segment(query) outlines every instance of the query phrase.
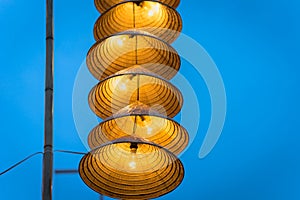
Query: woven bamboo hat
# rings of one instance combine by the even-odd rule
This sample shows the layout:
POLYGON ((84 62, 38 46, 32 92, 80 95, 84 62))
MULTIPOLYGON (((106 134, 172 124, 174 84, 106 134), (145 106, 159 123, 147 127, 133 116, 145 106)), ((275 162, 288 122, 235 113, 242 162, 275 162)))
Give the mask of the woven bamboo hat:
POLYGON ((106 143, 110 141, 118 139, 127 136, 134 136, 145 139, 149 141, 159 145, 167 149, 176 155, 180 154, 188 145, 189 137, 188 133, 185 128, 173 120, 161 115, 153 110, 152 110, 147 106, 138 102, 137 102, 119 111, 118 113, 102 122, 93 129, 90 133, 88 137, 88 143, 91 149, 93 149, 106 143))
POLYGON ((171 43, 176 40, 180 33, 182 29, 182 20, 179 14, 176 10, 169 6, 155 1, 151 1, 126 1, 115 5, 108 10, 99 17, 95 24, 94 29, 94 37, 96 41, 100 40, 111 35, 131 29, 137 29, 148 32, 156 36, 169 43, 171 43))
POLYGON ((110 36, 99 41, 92 46, 87 55, 86 63, 89 70, 96 79, 101 80, 110 76, 121 70, 123 70, 134 65, 141 65, 145 68, 163 77, 168 80, 175 76, 180 67, 181 63, 180 57, 174 48, 167 43, 156 37, 145 32, 135 30, 131 30, 110 36))
POLYGON ((174 117, 180 112, 183 102, 183 98, 181 93, 177 88, 167 81, 139 66, 133 66, 133 67, 120 72, 107 78, 99 83, 90 91, 88 99, 90 107, 95 114, 101 118, 104 119, 111 116, 116 113, 121 109, 137 101, 138 101, 151 107, 160 113, 169 117, 174 117))
MULTIPOLYGON (((97 9, 100 13, 102 13, 104 12, 114 5, 122 2, 126 0, 95 0, 94 2, 97 9)), ((180 0, 156 0, 158 1, 168 5, 174 8, 177 8, 180 2, 180 0)))
POLYGON ((85 155, 81 160, 79 166, 79 172, 82 179, 90 188, 99 193, 110 197, 122 199, 150 199, 159 197, 172 191, 182 182, 184 175, 184 169, 180 160, 173 154, 167 150, 157 145, 138 138, 130 137, 122 138, 103 145, 85 155))

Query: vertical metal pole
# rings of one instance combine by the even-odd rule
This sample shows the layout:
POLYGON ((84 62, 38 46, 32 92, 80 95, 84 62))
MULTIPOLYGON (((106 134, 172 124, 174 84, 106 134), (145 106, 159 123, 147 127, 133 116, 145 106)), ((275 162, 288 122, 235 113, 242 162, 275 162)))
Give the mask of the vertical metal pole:
POLYGON ((53 18, 53 0, 46 0, 46 67, 45 74, 46 72, 45 87, 45 105, 44 128, 44 146, 43 165, 42 196, 42 200, 52 200, 52 193, 53 161, 53 79, 54 57, 54 36, 53 25, 54 27, 53 18))

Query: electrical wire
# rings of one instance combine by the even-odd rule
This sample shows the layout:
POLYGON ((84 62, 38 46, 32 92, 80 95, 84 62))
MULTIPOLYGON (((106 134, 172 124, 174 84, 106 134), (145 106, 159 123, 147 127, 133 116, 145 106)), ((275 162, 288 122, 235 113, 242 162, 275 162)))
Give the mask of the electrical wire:
MULTIPOLYGON (((42 152, 38 152, 34 153, 28 156, 22 160, 18 162, 2 172, 0 172, 0 176, 5 174, 15 168, 21 164, 25 162, 31 158, 39 154, 45 154, 42 152)), ((62 153, 73 154, 80 155, 84 155, 87 153, 79 152, 64 150, 54 150, 54 152, 62 153)))
POLYGON ((26 161, 31 158, 39 154, 43 154, 43 152, 37 152, 33 154, 32 154, 20 161, 10 167, 4 171, 0 173, 0 176, 8 172, 18 166, 26 161))
POLYGON ((82 152, 78 152, 65 150, 54 150, 54 152, 62 153, 73 154, 81 155, 85 155, 87 153, 82 152))

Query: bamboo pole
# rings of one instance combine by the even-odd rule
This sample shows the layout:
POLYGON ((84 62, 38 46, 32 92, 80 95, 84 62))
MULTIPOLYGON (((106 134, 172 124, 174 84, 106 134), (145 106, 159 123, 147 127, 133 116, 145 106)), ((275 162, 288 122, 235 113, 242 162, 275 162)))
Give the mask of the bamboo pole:
POLYGON ((53 25, 54 27, 53 20, 53 0, 46 0, 46 54, 45 87, 45 105, 44 128, 44 148, 43 163, 42 186, 42 200, 52 200, 52 195, 53 163, 53 79, 54 57, 54 36, 53 25))

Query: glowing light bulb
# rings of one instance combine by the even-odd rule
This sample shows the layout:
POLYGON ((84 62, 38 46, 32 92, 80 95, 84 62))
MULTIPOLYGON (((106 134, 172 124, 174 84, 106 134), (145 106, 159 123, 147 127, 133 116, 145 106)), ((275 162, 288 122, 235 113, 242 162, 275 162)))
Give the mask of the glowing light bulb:
POLYGON ((127 90, 127 87, 125 83, 122 83, 118 85, 120 90, 125 91, 127 90))
POLYGON ((158 12, 160 7, 160 4, 158 3, 154 3, 152 7, 152 9, 156 12, 158 12))
POLYGON ((151 17, 154 15, 154 11, 152 10, 151 9, 148 13, 148 16, 151 17))
POLYGON ((138 144, 136 143, 131 143, 130 145, 131 157, 131 161, 127 164, 129 164, 130 169, 136 169, 136 161, 135 163, 136 157, 136 153, 138 148, 138 144))
POLYGON ((148 127, 147 129, 147 133, 150 135, 152 133, 153 129, 152 127, 148 127))
POLYGON ((116 78, 116 80, 115 78, 113 82, 112 85, 113 83, 113 88, 115 88, 121 91, 127 91, 128 87, 127 89, 128 82, 129 84, 130 79, 120 78, 116 78))
POLYGON ((148 16, 151 17, 158 13, 160 9, 160 4, 159 3, 155 3, 151 2, 150 6, 150 10, 148 12, 148 16))
POLYGON ((117 39, 117 43, 119 46, 123 46, 124 44, 123 40, 119 38, 117 39))
POLYGON ((136 162, 135 161, 131 161, 130 163, 129 161, 129 167, 132 169, 136 169, 136 162))

